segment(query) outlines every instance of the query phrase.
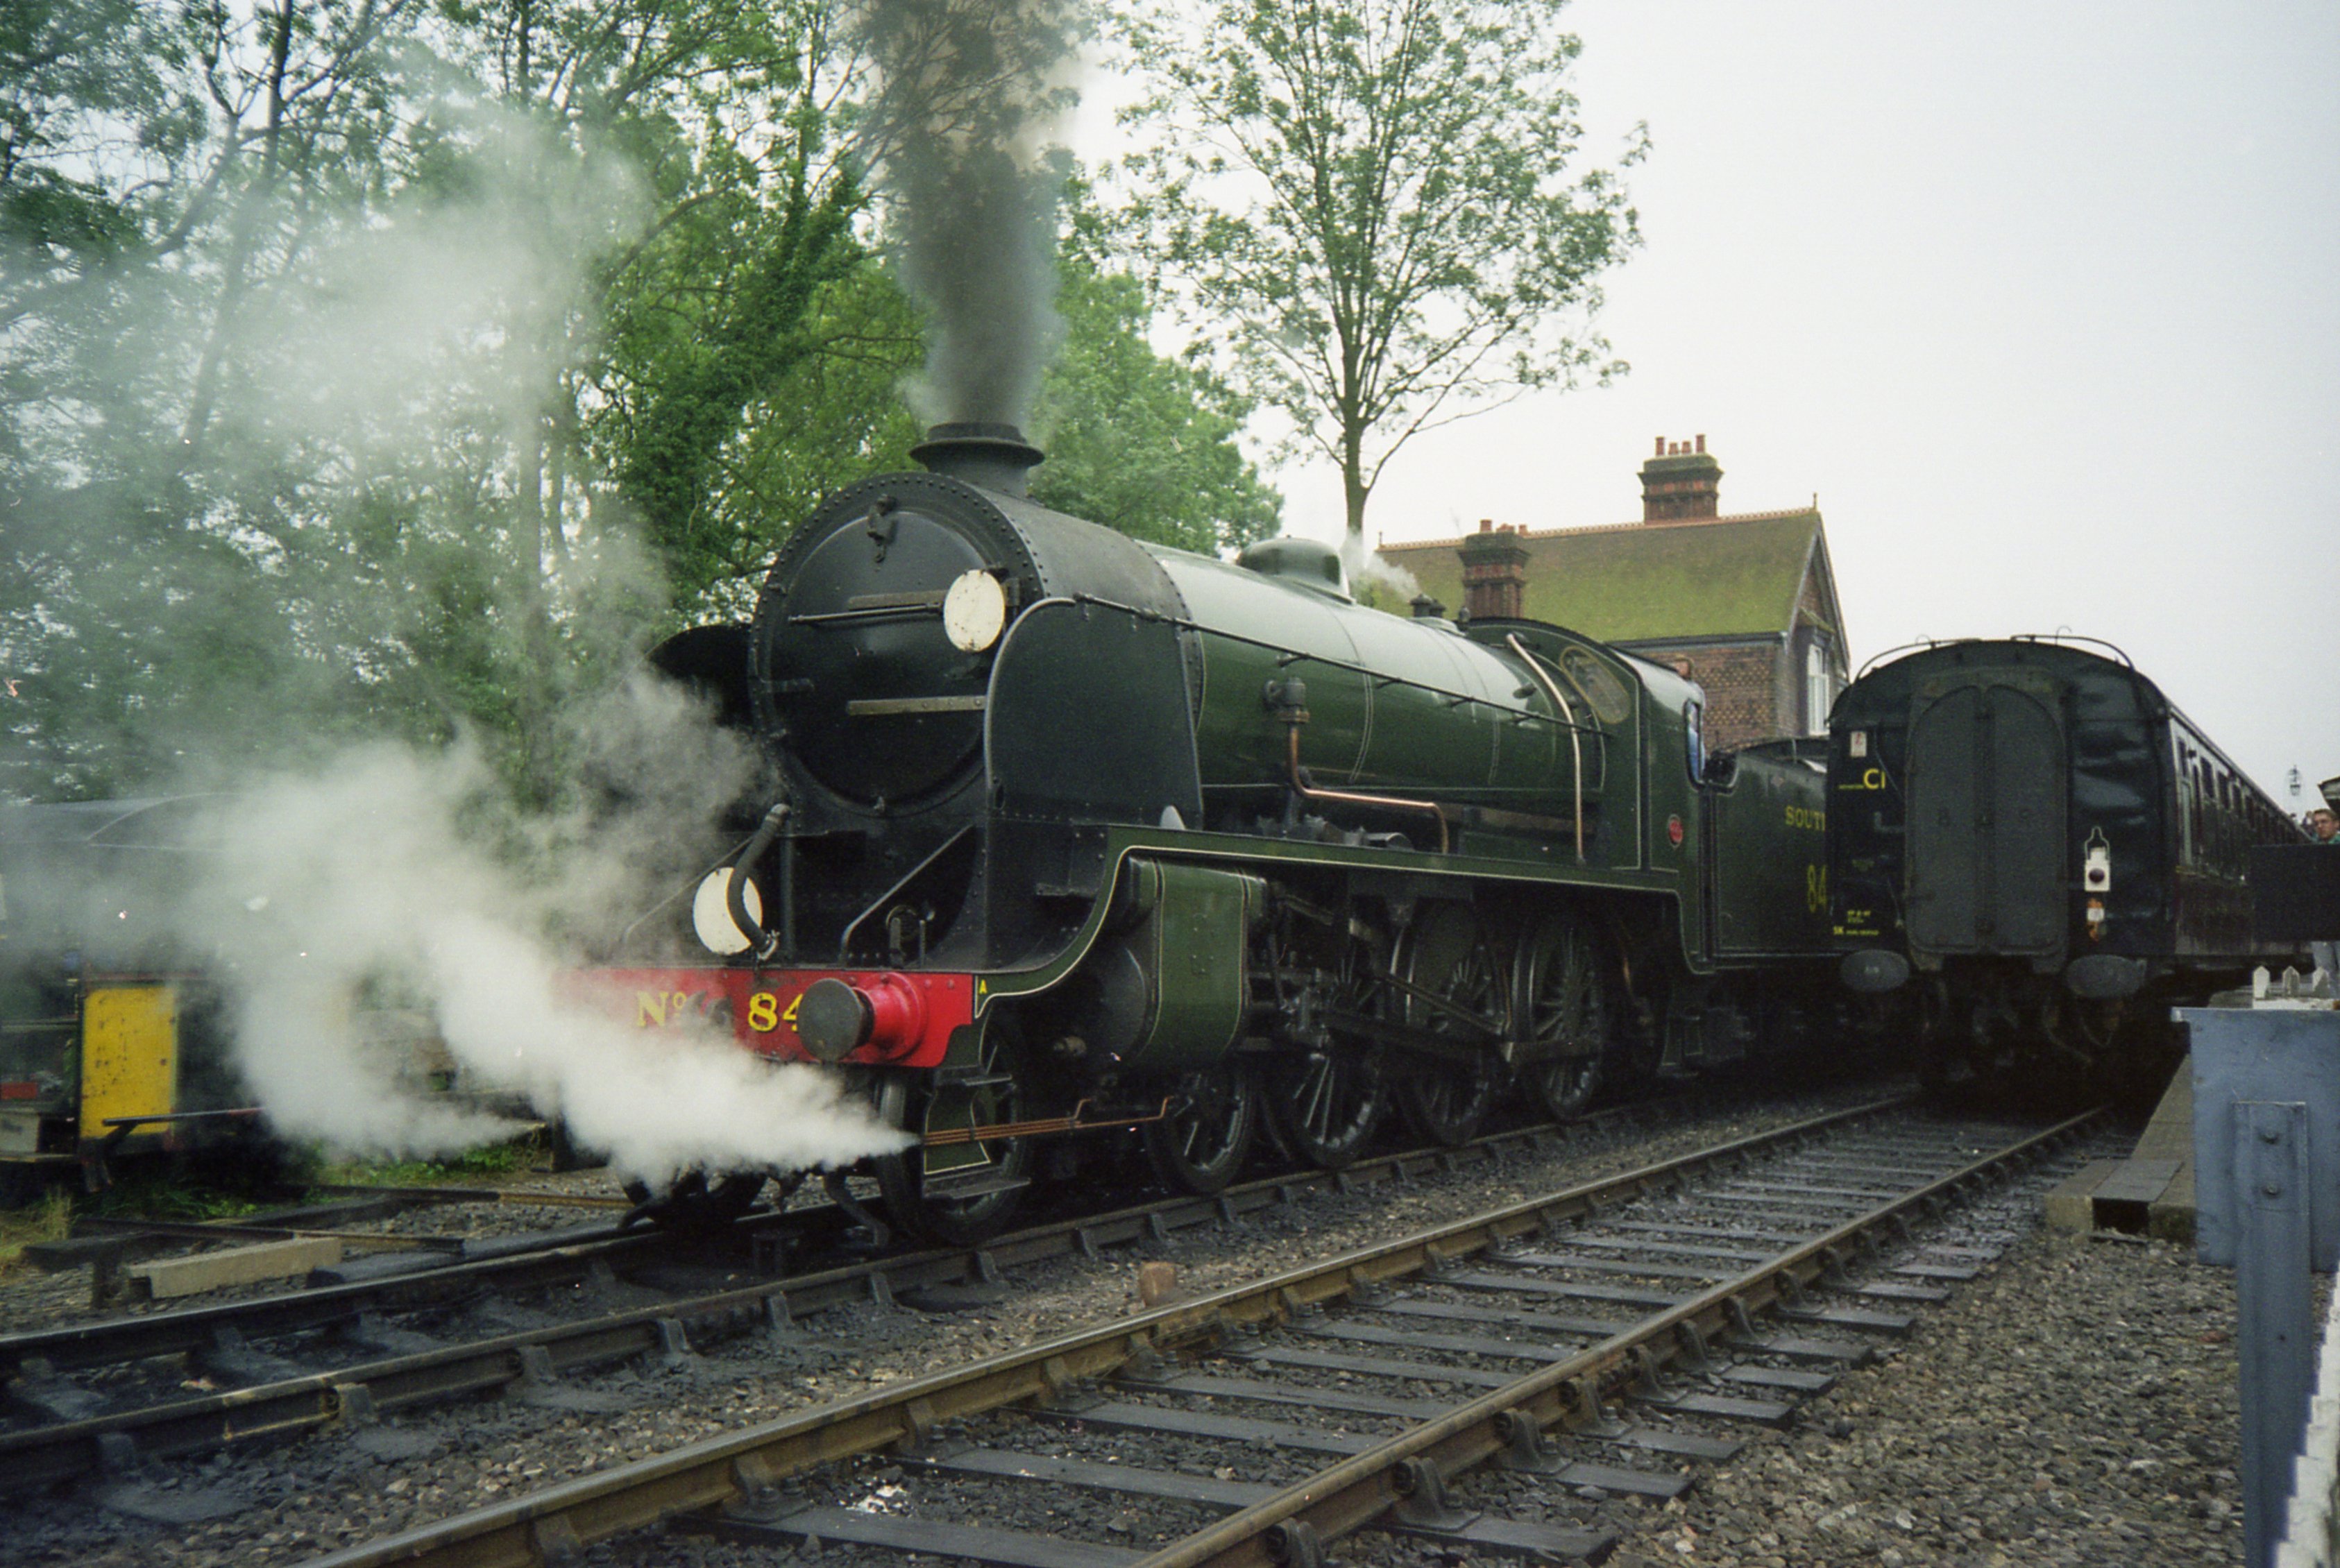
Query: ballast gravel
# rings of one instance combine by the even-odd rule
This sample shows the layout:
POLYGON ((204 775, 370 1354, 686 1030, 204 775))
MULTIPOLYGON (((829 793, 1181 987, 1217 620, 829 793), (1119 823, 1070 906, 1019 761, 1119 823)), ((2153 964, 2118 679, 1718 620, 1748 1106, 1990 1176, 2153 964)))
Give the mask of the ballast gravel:
POLYGON ((1760 1435, 1744 1454, 1630 1538, 1617 1563, 1743 1564, 1750 1568, 1938 1564, 1950 1568, 2085 1564, 2125 1568, 2240 1562, 2235 1277, 2168 1244, 2086 1239, 2035 1229, 1999 1264, 1922 1317, 1904 1347, 1877 1366, 1852 1371, 1789 1433, 1760 1435))
MULTIPOLYGON (((1662 1504, 1604 1497, 1591 1509, 1550 1495, 1551 1515, 1616 1530, 1621 1538, 1609 1568, 2163 1568, 2241 1562, 2233 1274, 2195 1263, 2189 1247, 2048 1232, 2033 1225, 1981 1277, 1961 1284, 1875 1365, 1846 1371, 1829 1394, 1802 1405, 1790 1430, 1731 1429, 1747 1445, 1731 1463, 1705 1468, 1684 1497, 1662 1504)), ((1454 1555, 1374 1533, 1344 1543, 1339 1555, 1349 1568, 1453 1568, 1454 1555)), ((1506 1476, 1507 1513, 1539 1517, 1535 1482, 1506 1476)))
MULTIPOLYGON (((1751 1433, 1749 1449, 1674 1504, 1604 1501, 1602 1522, 1626 1530, 1619 1563, 2194 1563, 2238 1558, 2231 1278, 2167 1247, 2055 1240, 2036 1233, 1938 1308, 1883 1366, 1849 1372, 1791 1433, 1751 1433)), ((97 1489, 0 1503, 0 1562, 206 1564, 291 1563, 806 1407, 996 1353, 1132 1310, 1135 1264, 1158 1257, 1176 1263, 1181 1287, 1205 1291, 1849 1101, 1841 1093, 1700 1116, 1659 1130, 1582 1139, 1572 1147, 1304 1201, 1086 1262, 1074 1257, 1014 1271, 1010 1298, 996 1307, 938 1317, 868 1304, 806 1318, 788 1336, 721 1341, 674 1370, 639 1365, 600 1376, 571 1376, 541 1402, 483 1401, 412 1411, 361 1437, 339 1433, 144 1471, 127 1484, 216 1517, 159 1524, 104 1506, 97 1489)), ((1066 1535, 1144 1548, 1172 1525, 1143 1502, 1056 1488, 1046 1505, 1066 1535)), ((593 1548, 588 1562, 723 1563, 788 1561, 768 1551, 658 1531, 593 1548)), ((886 1501, 883 1489, 934 1486, 878 1458, 815 1484, 886 1501)), ((1361 1535, 1335 1553, 1351 1564, 1458 1563, 1456 1554, 1361 1535)), ((1169 1467, 1264 1479, 1241 1453, 1186 1443, 1162 1455, 1169 1467)), ((856 1568, 865 1556, 834 1547, 805 1561, 856 1568)), ((1086 1439, 1034 1425, 1033 1439, 1089 1446, 1086 1439)), ((1124 1442, 1131 1463, 1155 1463, 1151 1451, 1124 1442)))

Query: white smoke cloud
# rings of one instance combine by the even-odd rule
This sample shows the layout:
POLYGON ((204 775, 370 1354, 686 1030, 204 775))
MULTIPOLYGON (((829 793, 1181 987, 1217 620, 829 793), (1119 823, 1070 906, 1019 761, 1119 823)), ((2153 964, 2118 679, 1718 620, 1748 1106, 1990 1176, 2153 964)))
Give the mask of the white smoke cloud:
POLYGON ((577 991, 575 971, 721 850, 720 808, 753 790, 757 758, 670 687, 646 681, 592 695, 664 601, 664 585, 598 475, 544 475, 546 422, 591 350, 602 263, 644 232, 649 202, 629 164, 453 84, 421 104, 433 146, 459 173, 375 199, 286 196, 254 211, 258 244, 242 310, 211 310, 182 271, 125 265, 81 315, 39 324, 55 362, 74 368, 17 426, 43 438, 38 485, 0 524, 34 533, 64 562, 13 625, 56 664, 36 673, 73 686, 71 655, 116 628, 135 646, 132 740, 146 748, 124 773, 225 796, 218 873, 180 905, 176 947, 221 980, 241 1076, 280 1133, 370 1156, 443 1156, 512 1132, 511 1122, 435 1095, 414 1070, 411 1035, 436 1033, 467 1088, 510 1091, 653 1183, 679 1169, 838 1165, 901 1143, 814 1068, 765 1063, 701 1023, 640 1032, 577 991), (529 746, 534 797, 565 794, 561 808, 519 811, 478 737, 446 747, 333 742, 394 715, 415 729, 462 712, 461 680, 498 681, 529 746), (416 651, 432 629, 477 637, 474 664, 416 651), (113 539, 151 546, 163 568, 136 570, 113 539), (220 562, 215 579, 174 577, 189 559, 220 562), (207 553, 163 549, 175 538, 203 538, 207 553))
MULTIPOLYGON (((225 960, 238 1068, 280 1132, 372 1155, 445 1155, 514 1131, 512 1125, 440 1100, 400 1072, 405 1055, 380 1050, 365 1031, 366 1008, 390 1001, 430 1018, 468 1089, 515 1091, 543 1115, 563 1117, 579 1143, 608 1151, 619 1174, 657 1181, 680 1169, 833 1167, 903 1144, 861 1104, 845 1100, 834 1078, 807 1065, 767 1063, 699 1023, 645 1031, 599 1005, 578 981, 578 956, 542 934, 549 924, 578 922, 578 898, 609 899, 648 870, 626 852, 658 842, 643 808, 580 851, 581 823, 521 823, 560 863, 524 874, 481 843, 480 820, 495 816, 493 779, 471 747, 433 754, 381 745, 347 751, 320 769, 260 780, 226 807, 223 853, 200 935, 225 960)), ((639 733, 674 732, 673 699, 640 687, 639 733)), ((669 844, 696 842, 687 817, 667 837, 669 844)), ((586 913, 608 921, 623 906, 586 913)))
POLYGON ((1390 562, 1365 547, 1360 535, 1344 535, 1341 548, 1344 567, 1353 589, 1370 584, 1386 587, 1397 595, 1402 605, 1424 592, 1419 581, 1408 569, 1390 562))

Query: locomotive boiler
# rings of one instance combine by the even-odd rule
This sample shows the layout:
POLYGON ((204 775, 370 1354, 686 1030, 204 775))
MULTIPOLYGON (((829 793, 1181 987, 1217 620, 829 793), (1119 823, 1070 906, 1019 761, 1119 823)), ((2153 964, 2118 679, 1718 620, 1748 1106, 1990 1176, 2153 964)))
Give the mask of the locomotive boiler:
POLYGON ((2245 863, 2249 845, 2302 840, 2300 828, 2127 660, 2055 639, 2021 638, 1931 645, 1867 670, 1839 695, 1830 719, 1829 842, 1831 919, 1847 985, 1876 995, 1901 991, 1914 1005, 1930 1072, 2008 1083, 2063 1080, 2158 1089, 2175 1060, 2168 1007, 2240 981, 2253 965, 2296 956, 2254 938, 2245 863))
MULTIPOLYGON (((1676 674, 1555 626, 1524 620, 1403 619, 1353 602, 1336 554, 1304 539, 1270 539, 1232 563, 1146 544, 1034 503, 1024 478, 1040 455, 1007 426, 940 426, 915 453, 927 471, 878 476, 834 494, 795 531, 772 567, 751 623, 688 631, 653 656, 763 742, 778 781, 749 839, 689 901, 704 962, 621 964, 600 976, 648 1027, 689 1013, 719 1016, 750 1050, 832 1066, 918 1140, 874 1169, 896 1218, 933 1237, 970 1237, 997 1225, 1039 1171, 1076 1159, 1075 1133, 1135 1128, 1163 1180, 1205 1193, 1231 1181, 1263 1124, 1298 1158, 1333 1167, 1354 1158, 1392 1109, 1426 1139, 1464 1141, 1514 1085, 1556 1117, 1581 1109, 1607 1072, 1687 1071, 1800 1040, 1829 1000, 1820 759, 1806 743, 1774 743, 1709 761, 1700 745, 1701 693, 1676 674)), ((749 1200, 754 1172, 684 1180, 718 1208, 749 1200)))

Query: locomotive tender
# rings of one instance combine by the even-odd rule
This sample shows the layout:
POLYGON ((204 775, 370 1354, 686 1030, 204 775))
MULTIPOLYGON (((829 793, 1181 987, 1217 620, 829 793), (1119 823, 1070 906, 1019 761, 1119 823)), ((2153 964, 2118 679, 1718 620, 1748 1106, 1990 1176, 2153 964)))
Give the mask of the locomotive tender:
MULTIPOLYGON (((1797 1041, 1834 991, 1822 881, 1824 782, 1815 743, 1773 742, 1710 761, 1700 753, 1699 687, 1673 672, 1537 621, 1408 619, 1354 604, 1334 551, 1292 537, 1254 545, 1234 564, 1143 543, 1032 502, 1024 474, 1041 456, 1007 426, 945 425, 915 452, 929 472, 881 475, 832 495, 790 537, 770 571, 751 625, 695 628, 652 656, 759 736, 775 766, 778 796, 736 861, 699 885, 691 923, 717 962, 606 969, 598 978, 647 1026, 710 1013, 765 1056, 831 1064, 919 1141, 874 1169, 897 1220, 944 1239, 975 1236, 1003 1222, 1054 1134, 1135 1126, 1164 1180, 1205 1193, 1232 1180, 1264 1119, 1288 1150, 1325 1167, 1353 1159, 1393 1105, 1423 1137, 1460 1143, 1515 1083, 1557 1117, 1580 1110, 1612 1068, 1684 1072, 1797 1041)), ((693 1173, 675 1188, 719 1208, 745 1205, 762 1177, 693 1173)))
POLYGON ((2130 663, 2055 640, 2019 638, 1934 644, 1866 670, 1838 698, 1830 720, 1829 845, 1831 922, 1848 985, 1876 995, 1909 987, 1932 1073, 1947 1076, 1965 1068, 2000 1082, 2053 1077, 2159 1088, 2174 1060, 2167 1010, 2296 954, 2254 938, 2246 863, 2250 844, 2302 842, 2301 829, 2130 663))

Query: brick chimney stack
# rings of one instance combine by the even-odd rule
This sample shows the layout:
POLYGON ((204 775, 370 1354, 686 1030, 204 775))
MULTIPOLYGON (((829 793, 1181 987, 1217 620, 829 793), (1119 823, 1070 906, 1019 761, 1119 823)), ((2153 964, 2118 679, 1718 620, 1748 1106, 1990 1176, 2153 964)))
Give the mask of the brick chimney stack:
POLYGON ((1529 553, 1521 540, 1518 528, 1495 526, 1491 519, 1482 519, 1477 535, 1468 536, 1457 552, 1461 557, 1466 616, 1472 620, 1486 618, 1521 618, 1524 613, 1524 593, 1529 553))
POLYGON ((1641 475, 1644 495, 1644 523, 1652 523, 1717 516, 1721 472, 1718 460, 1706 453, 1706 439, 1702 433, 1691 441, 1670 442, 1661 436, 1657 438, 1655 455, 1642 465, 1641 475))

